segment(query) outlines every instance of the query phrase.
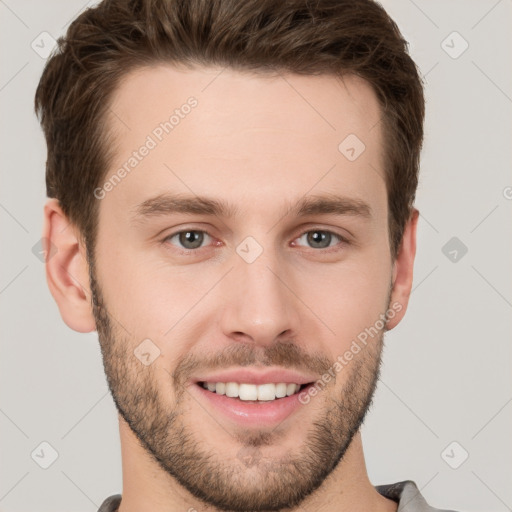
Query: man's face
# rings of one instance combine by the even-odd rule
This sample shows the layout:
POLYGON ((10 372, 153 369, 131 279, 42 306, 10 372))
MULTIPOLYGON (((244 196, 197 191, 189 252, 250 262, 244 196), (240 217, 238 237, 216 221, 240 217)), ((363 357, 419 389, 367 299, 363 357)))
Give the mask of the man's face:
MULTIPOLYGON (((116 135, 115 156, 105 180, 126 166, 101 199, 93 285, 100 306, 94 310, 109 385, 120 413, 141 442, 163 469, 195 496, 223 510, 276 510, 299 503, 322 483, 343 457, 369 406, 378 377, 383 333, 381 317, 388 311, 392 273, 387 221, 388 217, 379 106, 371 87, 360 79, 288 75, 266 78, 219 69, 184 71, 162 65, 128 74, 113 99, 109 129, 116 135), (313 395, 311 386, 297 394, 268 401, 243 400, 206 390, 201 382, 274 383, 313 383, 328 376, 313 395), (297 210, 296 204, 319 199, 344 199, 337 208, 297 210), (197 208, 199 197, 227 205, 227 211, 213 215, 197 208), (372 334, 349 362, 344 356, 359 334, 373 328, 372 334), (173 209, 172 196, 195 201, 196 209, 173 209), (165 124, 177 108, 172 128, 165 124)), ((283 388, 240 386, 242 398, 283 388)))

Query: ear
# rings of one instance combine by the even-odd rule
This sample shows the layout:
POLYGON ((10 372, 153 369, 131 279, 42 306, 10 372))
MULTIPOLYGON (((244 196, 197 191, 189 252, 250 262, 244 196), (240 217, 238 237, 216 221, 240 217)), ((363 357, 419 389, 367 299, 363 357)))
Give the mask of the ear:
POLYGON ((419 215, 419 211, 414 208, 405 227, 402 242, 396 259, 393 266, 393 275, 392 279, 393 285, 390 306, 396 313, 393 317, 389 319, 386 325, 386 330, 391 330, 401 321, 405 314, 407 308, 412 286, 413 278, 413 269, 416 250, 416 232, 419 215))
POLYGON ((46 277, 49 288, 58 306, 64 322, 72 329, 79 332, 90 332, 96 329, 94 317, 92 313, 91 296, 89 282, 89 270, 84 246, 80 239, 78 230, 69 221, 56 199, 49 199, 44 207, 44 218, 43 239, 45 254, 46 277))

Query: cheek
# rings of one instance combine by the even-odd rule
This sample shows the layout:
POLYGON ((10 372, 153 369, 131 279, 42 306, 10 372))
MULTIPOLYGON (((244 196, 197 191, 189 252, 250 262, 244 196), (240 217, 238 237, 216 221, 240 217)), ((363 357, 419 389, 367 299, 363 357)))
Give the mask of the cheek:
POLYGON ((205 301, 205 296, 218 280, 218 269, 202 269, 192 266, 172 267, 168 262, 133 251, 130 255, 118 258, 112 253, 106 256, 102 262, 102 273, 100 281, 105 300, 111 314, 124 328, 135 346, 147 337, 154 341, 162 351, 162 356, 172 355, 168 347, 172 346, 172 353, 179 352, 186 327, 192 322, 198 322, 197 316, 202 306, 208 303, 209 307, 216 302, 209 300, 205 301))
POLYGON ((328 344, 324 349, 334 357, 343 352, 362 331, 375 325, 381 314, 386 312, 391 274, 391 269, 381 263, 377 265, 348 265, 316 274, 310 274, 306 279, 302 278, 302 297, 308 297, 304 301, 321 321, 327 326, 325 339, 328 344), (333 336, 330 331, 335 331, 333 336))
MULTIPOLYGON (((127 239, 114 230, 98 238, 97 272, 105 300, 111 314, 124 328, 135 346, 147 338, 154 340, 164 352, 170 356, 188 348, 186 335, 203 328, 211 329, 218 315, 219 302, 228 308, 240 294, 228 295, 223 285, 216 285, 228 268, 213 262, 194 265, 173 266, 160 255, 122 244, 127 239), (221 301, 219 295, 223 289, 221 301)), ((283 294, 301 313, 301 325, 291 326, 304 336, 318 338, 318 331, 322 332, 323 350, 326 354, 341 353, 361 331, 373 325, 386 308, 391 274, 391 264, 380 256, 386 253, 384 240, 362 251, 355 252, 345 260, 335 264, 289 262, 285 280, 300 300, 292 295, 283 294)))

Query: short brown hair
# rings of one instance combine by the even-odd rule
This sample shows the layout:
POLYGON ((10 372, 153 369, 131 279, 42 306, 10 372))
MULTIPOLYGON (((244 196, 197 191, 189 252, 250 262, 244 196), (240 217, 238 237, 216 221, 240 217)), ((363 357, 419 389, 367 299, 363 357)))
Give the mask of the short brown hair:
POLYGON ((412 211, 418 180, 419 158, 423 137, 424 102, 423 89, 418 71, 407 50, 407 44, 396 25, 379 4, 371 0, 191 0, 105 0, 97 6, 86 10, 72 22, 64 38, 59 38, 57 49, 47 62, 36 92, 35 107, 45 133, 48 151, 46 170, 47 195, 58 199, 65 214, 79 229, 89 250, 94 244, 97 225, 98 201, 93 192, 107 173, 111 157, 108 133, 105 128, 111 98, 121 78, 136 67, 159 63, 218 66, 264 73, 285 71, 307 75, 327 74, 332 75, 354 74, 364 79, 373 87, 382 108, 382 124, 386 147, 385 178, 388 196, 390 244, 393 260, 399 249, 405 225, 412 211))

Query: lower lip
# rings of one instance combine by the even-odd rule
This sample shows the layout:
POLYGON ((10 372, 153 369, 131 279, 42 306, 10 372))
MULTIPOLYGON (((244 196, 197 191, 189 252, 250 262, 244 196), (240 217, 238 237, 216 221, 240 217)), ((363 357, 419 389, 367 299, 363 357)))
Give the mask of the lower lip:
POLYGON ((194 393, 198 393, 200 397, 208 403, 209 407, 221 412, 227 417, 239 424, 246 426, 275 426, 283 421, 294 412, 305 405, 299 401, 299 394, 308 389, 308 387, 306 387, 296 394, 267 402, 259 402, 243 401, 237 398, 232 398, 212 392, 202 387, 203 386, 197 383, 191 386, 194 393))

